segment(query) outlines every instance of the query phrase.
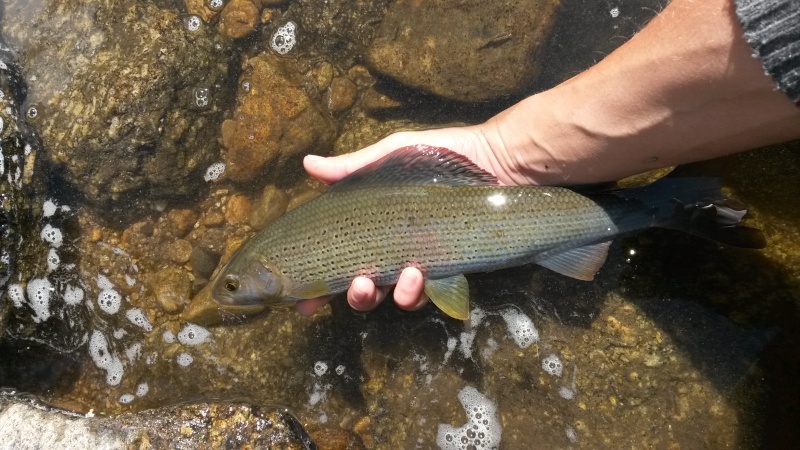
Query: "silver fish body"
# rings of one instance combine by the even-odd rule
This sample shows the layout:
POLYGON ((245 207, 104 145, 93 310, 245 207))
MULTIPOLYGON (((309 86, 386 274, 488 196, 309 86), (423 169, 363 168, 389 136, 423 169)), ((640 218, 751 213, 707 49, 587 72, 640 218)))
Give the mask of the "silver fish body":
POLYGON ((330 188, 327 193, 290 212, 243 244, 193 301, 184 316, 186 320, 211 324, 227 313, 255 314, 274 304, 344 292, 356 276, 366 276, 379 285, 393 284, 405 267, 418 267, 425 276, 425 292, 440 309, 454 318, 465 319, 469 316, 467 283, 464 274, 535 263, 576 279, 591 280, 605 261, 610 241, 617 235, 655 226, 682 230, 743 247, 763 247, 763 238, 758 231, 738 226, 745 212, 723 203, 718 183, 712 179, 662 179, 651 185, 631 189, 597 191, 585 195, 569 188, 499 186, 494 178, 462 156, 438 147, 414 146, 400 149, 352 174, 330 188))

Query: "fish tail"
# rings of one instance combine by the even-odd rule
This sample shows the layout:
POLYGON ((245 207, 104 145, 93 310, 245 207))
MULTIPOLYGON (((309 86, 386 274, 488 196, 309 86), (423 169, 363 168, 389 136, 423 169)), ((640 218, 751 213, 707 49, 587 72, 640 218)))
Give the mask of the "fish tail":
POLYGON ((667 177, 645 186, 615 191, 614 195, 624 203, 630 205, 633 200, 642 208, 638 214, 628 214, 620 218, 618 225, 622 229, 632 225, 641 229, 644 219, 650 226, 678 230, 720 242, 732 246, 746 248, 764 248, 767 242, 760 230, 742 225, 741 222, 748 211, 742 203, 728 198, 722 193, 719 180, 715 178, 675 178, 667 177))

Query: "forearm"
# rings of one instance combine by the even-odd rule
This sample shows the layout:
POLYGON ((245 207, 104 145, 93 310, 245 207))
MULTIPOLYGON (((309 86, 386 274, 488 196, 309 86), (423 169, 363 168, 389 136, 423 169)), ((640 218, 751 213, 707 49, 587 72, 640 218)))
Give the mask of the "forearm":
POLYGON ((555 88, 524 100, 484 125, 490 145, 502 145, 509 149, 509 160, 494 163, 506 167, 525 167, 518 174, 519 180, 544 184, 572 184, 614 180, 650 169, 711 158, 800 137, 800 111, 782 92, 778 91, 744 39, 730 0, 675 0, 636 36, 591 69, 555 88))

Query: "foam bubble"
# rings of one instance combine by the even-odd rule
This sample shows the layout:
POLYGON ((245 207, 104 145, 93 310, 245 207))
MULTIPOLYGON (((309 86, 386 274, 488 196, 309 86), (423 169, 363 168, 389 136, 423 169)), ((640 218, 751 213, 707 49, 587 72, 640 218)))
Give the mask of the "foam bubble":
POLYGON ((566 426, 565 433, 568 440, 572 443, 577 443, 577 434, 574 428, 570 426, 566 426))
POLYGON ((190 354, 183 352, 185 353, 181 353, 177 356, 176 361, 180 366, 184 367, 188 367, 193 362, 193 358, 190 354))
POLYGON ((74 306, 82 302, 84 298, 84 290, 78 287, 67 285, 64 292, 62 296, 65 302, 66 303, 71 306, 74 306))
POLYGON ((328 364, 322 361, 319 361, 315 363, 314 368, 314 373, 318 376, 322 376, 327 372, 328 368, 328 364))
POLYGON ((345 366, 343 365, 339 365, 335 368, 335 372, 336 374, 341 376, 345 371, 345 366))
POLYGON ((136 342, 131 345, 127 348, 125 352, 128 360, 132 362, 136 360, 141 356, 142 344, 141 342, 136 342))
POLYGON ((24 289, 21 284, 12 284, 8 286, 7 292, 9 297, 16 308, 21 308, 25 302, 24 289))
POLYGON ((33 321, 37 323, 48 320, 51 316, 50 307, 51 294, 54 289, 50 281, 45 278, 38 278, 29 281, 26 288, 30 306, 34 311, 33 321))
POLYGON ((52 272, 58 268, 60 264, 60 258, 58 254, 54 248, 50 248, 48 253, 47 260, 47 271, 52 272))
POLYGON ((103 290, 113 290, 114 286, 112 282, 105 276, 101 274, 98 274, 97 279, 97 285, 98 289, 103 290))
POLYGON ((225 172, 226 164, 221 162, 217 162, 212 164, 208 167, 204 176, 204 181, 209 182, 215 181, 225 172))
POLYGON ((93 331, 89 343, 89 353, 93 361, 97 367, 106 371, 106 380, 108 385, 115 386, 121 382, 124 371, 124 367, 120 359, 109 352, 107 340, 103 334, 97 331, 93 331))
POLYGON ((116 314, 119 310, 121 303, 122 298, 119 293, 112 289, 104 289, 99 293, 98 297, 97 302, 100 308, 104 311, 109 314, 116 314))
POLYGON ((563 364, 556 354, 551 354, 542 361, 542 369, 548 373, 553 376, 560 377, 563 372, 563 364))
POLYGON ((444 450, 489 449, 494 449, 500 446, 502 431, 495 404, 479 392, 473 387, 468 386, 459 391, 458 398, 465 410, 467 417, 467 423, 459 428, 454 427, 448 424, 439 424, 437 436, 437 445, 444 450))
POLYGON ((124 394, 119 398, 118 402, 124 404, 128 404, 130 403, 135 399, 134 395, 130 394, 124 394))
POLYGON ((125 312, 125 314, 129 321, 143 329, 147 332, 153 331, 153 328, 149 321, 147 317, 141 309, 132 309, 125 312))
POLYGON ((42 229, 40 235, 42 240, 43 240, 55 248, 59 248, 63 243, 63 235, 60 229, 54 227, 47 223, 42 229))
POLYGON ((563 386, 559 388, 559 395, 563 398, 567 400, 571 400, 574 399, 575 394, 573 390, 567 387, 563 386))
POLYGON ((202 22, 200 17, 196 15, 189 15, 184 19, 184 24, 187 30, 191 32, 195 32, 199 30, 201 26, 202 22))
POLYGON ((539 340, 539 334, 532 321, 527 315, 523 314, 515 309, 509 308, 502 312, 501 315, 507 325, 508 330, 516 344, 521 348, 526 348, 539 340))
POLYGON ((210 341, 211 334, 208 330, 196 324, 189 323, 178 333, 177 337, 179 342, 184 345, 193 346, 199 345, 210 341))
POLYGON ((149 387, 147 383, 139 383, 137 387, 136 392, 136 396, 141 397, 145 395, 149 392, 149 387))
POLYGON ((283 55, 288 53, 293 48, 296 43, 296 24, 290 21, 278 28, 272 36, 271 39, 271 48, 278 53, 283 55))
POLYGON ((175 343, 176 339, 175 335, 171 331, 167 330, 163 332, 162 337, 163 341, 166 343, 175 343))
POLYGON ((50 217, 54 215, 56 213, 58 205, 52 200, 49 199, 44 202, 43 207, 43 217, 50 217))
POLYGON ((617 7, 615 7, 610 10, 610 14, 612 18, 616 18, 619 16, 620 12, 619 8, 617 7))
POLYGON ((207 3, 208 8, 212 10, 213 11, 218 11, 222 10, 225 5, 225 1, 223 0, 208 0, 207 3))

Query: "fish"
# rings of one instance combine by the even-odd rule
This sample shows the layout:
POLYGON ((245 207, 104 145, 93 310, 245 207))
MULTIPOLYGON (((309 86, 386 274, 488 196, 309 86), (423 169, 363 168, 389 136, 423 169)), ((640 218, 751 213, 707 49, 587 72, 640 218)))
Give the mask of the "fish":
POLYGON ((395 284, 404 268, 417 267, 425 277, 424 292, 443 313, 458 320, 469 319, 469 289, 465 275, 534 263, 574 279, 591 281, 605 262, 611 241, 618 236, 653 227, 679 230, 738 247, 761 248, 766 244, 761 231, 740 224, 747 210, 739 203, 723 196, 718 179, 665 177, 645 186, 623 189, 592 187, 574 188, 551 186, 506 186, 461 154, 439 147, 416 145, 400 148, 333 184, 326 193, 289 212, 242 244, 229 260, 217 270, 208 284, 197 293, 183 314, 183 320, 211 326, 230 317, 250 316, 288 302, 342 293, 356 276, 366 276, 379 286, 395 284))

